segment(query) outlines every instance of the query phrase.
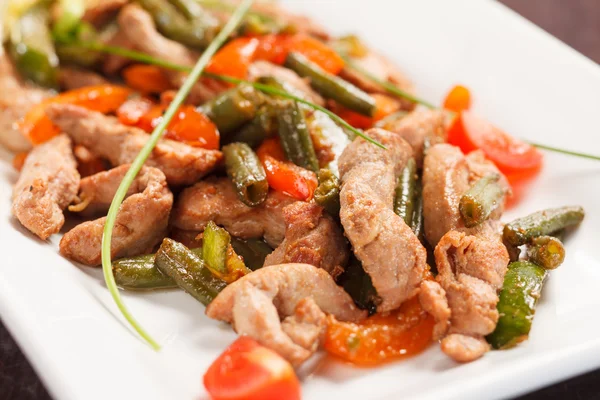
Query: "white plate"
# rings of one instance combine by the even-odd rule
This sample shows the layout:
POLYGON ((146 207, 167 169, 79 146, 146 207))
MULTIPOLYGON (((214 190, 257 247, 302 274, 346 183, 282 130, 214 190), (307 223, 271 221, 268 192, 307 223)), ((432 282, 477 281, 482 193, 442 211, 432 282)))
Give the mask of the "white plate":
MULTIPOLYGON (((123 294, 132 312, 164 347, 156 354, 129 333, 103 285, 98 270, 78 268, 57 254, 58 236, 44 244, 20 227, 9 214, 11 186, 16 177, 4 153, 0 165, 0 239, 2 254, 0 265, 0 311, 3 319, 56 399, 194 399, 204 395, 200 378, 210 362, 236 337, 230 329, 203 316, 204 307, 183 293, 123 294)), ((438 103, 453 83, 468 84, 475 96, 476 111, 517 136, 558 146, 599 153, 600 68, 495 2, 472 0, 376 0, 302 1, 291 1, 290 7, 314 16, 336 33, 355 32, 394 58, 417 83, 419 95, 438 103)), ((303 393, 305 399, 356 398, 366 399, 487 398, 512 396, 600 366, 600 318, 596 315, 600 301, 600 255, 597 239, 600 235, 600 163, 547 153, 545 172, 531 187, 531 195, 506 219, 546 207, 578 203, 589 212, 583 225, 568 243, 566 263, 547 282, 529 341, 514 350, 490 353, 480 360, 463 366, 453 363, 434 346, 418 357, 376 369, 354 369, 326 359, 304 377, 303 393)))

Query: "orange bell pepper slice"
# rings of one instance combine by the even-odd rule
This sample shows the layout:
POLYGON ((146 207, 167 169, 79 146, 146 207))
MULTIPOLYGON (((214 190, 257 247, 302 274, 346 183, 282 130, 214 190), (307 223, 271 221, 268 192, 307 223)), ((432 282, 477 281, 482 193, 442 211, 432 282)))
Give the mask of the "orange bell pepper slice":
POLYGON ((124 69, 122 75, 126 85, 142 93, 160 93, 172 89, 173 86, 161 68, 153 65, 139 64, 135 64, 124 69))
POLYGON ((207 72, 224 75, 241 79, 246 79, 249 65, 254 61, 256 51, 260 43, 258 38, 241 37, 233 40, 223 47, 214 55, 206 69, 207 72))
POLYGON ((450 91, 445 99, 443 107, 447 110, 453 111, 457 113, 470 109, 471 103, 471 95, 469 89, 461 85, 457 85, 450 91))
POLYGON ((369 129, 378 121, 395 112, 399 111, 401 106, 397 100, 384 94, 375 93, 370 95, 372 96, 376 103, 376 110, 373 117, 368 117, 347 109, 341 106, 336 104, 333 111, 355 128, 362 129, 369 129))

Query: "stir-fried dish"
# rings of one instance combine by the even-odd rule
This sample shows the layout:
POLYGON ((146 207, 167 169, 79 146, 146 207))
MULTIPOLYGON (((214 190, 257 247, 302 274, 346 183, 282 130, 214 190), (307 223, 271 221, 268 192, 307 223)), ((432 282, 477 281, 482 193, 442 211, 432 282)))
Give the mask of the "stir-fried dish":
POLYGON ((109 266, 104 275, 124 290, 182 289, 201 303, 210 319, 228 322, 241 337, 208 369, 203 382, 214 399, 295 399, 301 394, 294 370, 319 350, 356 365, 373 366, 419 353, 437 341, 447 356, 461 363, 476 360, 492 349, 508 349, 527 339, 546 276, 564 261, 564 233, 584 220, 583 208, 571 206, 545 210, 505 223, 501 215, 542 168, 543 154, 534 146, 506 134, 470 111, 470 90, 457 85, 439 108, 417 97, 409 78, 390 60, 354 36, 333 37, 317 22, 288 12, 275 3, 227 2, 212 0, 32 0, 8 2, 3 28, 4 52, 0 59, 0 142, 15 154, 15 167, 21 172, 12 194, 12 215, 42 241, 62 231, 66 218, 85 220, 63 234, 58 251, 66 258, 89 267, 109 266))

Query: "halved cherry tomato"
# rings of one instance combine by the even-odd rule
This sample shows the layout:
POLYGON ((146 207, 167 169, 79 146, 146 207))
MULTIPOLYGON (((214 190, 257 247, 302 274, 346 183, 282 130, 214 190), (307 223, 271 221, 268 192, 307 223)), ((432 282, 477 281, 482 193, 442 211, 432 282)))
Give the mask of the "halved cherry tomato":
POLYGON ((336 104, 333 109, 334 112, 355 128, 364 129, 369 129, 378 121, 395 112, 396 112, 400 109, 401 105, 397 100, 384 94, 375 93, 370 96, 374 98, 376 105, 375 115, 371 118, 354 112, 336 104))
POLYGON ((153 65, 139 64, 135 64, 124 69, 122 74, 125 82, 128 86, 143 93, 160 93, 173 88, 173 86, 161 68, 153 65))
POLYGON ((282 192, 301 201, 307 201, 311 199, 318 185, 318 181, 316 175, 311 171, 305 169, 285 160, 285 156, 277 139, 267 139, 263 143, 257 150, 257 154, 265 170, 269 186, 274 190, 282 192))
POLYGON ((469 89, 461 85, 457 85, 449 92, 444 102, 444 109, 450 110, 458 113, 470 109, 471 103, 471 95, 469 89))
POLYGON ((20 123, 20 129, 30 140, 34 145, 42 143, 57 135, 60 131, 45 114, 45 110, 48 105, 57 103, 64 104, 72 104, 103 113, 114 112, 128 97, 132 91, 126 87, 104 84, 105 85, 91 86, 77 89, 65 92, 43 101, 30 109, 23 119, 20 123))
POLYGON ((301 393, 300 384, 291 365, 275 352, 262 346, 249 337, 241 336, 220 355, 207 370, 203 380, 205 387, 213 400, 299 400, 301 393))
POLYGON ((247 77, 248 68, 255 58, 255 53, 261 41, 257 38, 240 37, 231 41, 217 52, 213 57, 206 69, 207 72, 229 76, 244 79, 247 77))
POLYGON ((466 154, 480 148, 484 153, 508 178, 512 182, 530 178, 539 173, 543 162, 543 155, 534 147, 505 133, 485 120, 468 111, 462 111, 454 122, 448 132, 448 142, 459 147, 466 154))
POLYGON ((399 309, 385 315, 377 314, 357 324, 337 321, 334 317, 329 317, 324 347, 327 352, 352 363, 363 366, 372 366, 416 354, 424 350, 431 344, 434 322, 433 318, 422 309, 417 297, 413 297, 402 304, 399 309))
POLYGON ((24 165, 26 159, 28 155, 28 152, 20 152, 15 155, 12 162, 14 169, 20 172, 22 169, 24 165))

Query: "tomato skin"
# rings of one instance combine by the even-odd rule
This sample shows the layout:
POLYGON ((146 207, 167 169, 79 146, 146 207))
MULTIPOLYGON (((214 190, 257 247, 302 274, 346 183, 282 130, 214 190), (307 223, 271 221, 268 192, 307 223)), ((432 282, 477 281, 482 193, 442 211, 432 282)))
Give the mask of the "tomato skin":
POLYGON ((291 365, 275 352, 262 346, 249 337, 241 336, 216 359, 204 375, 203 382, 212 399, 219 400, 300 400, 300 384, 291 365))
POLYGON ((469 89, 461 85, 457 85, 449 92, 445 100, 443 105, 444 109, 456 112, 458 113, 470 109, 471 103, 471 95, 469 89))
POLYGON ((457 117, 448 131, 448 142, 459 147, 466 154, 478 149, 482 150, 486 156, 490 160, 506 175, 510 182, 525 180, 533 177, 539 173, 543 164, 543 155, 534 147, 516 138, 510 136, 483 119, 468 111, 463 111, 457 117))
POLYGON ((122 73, 125 82, 127 86, 143 93, 161 93, 173 88, 173 86, 168 79, 161 68, 153 65, 139 64, 134 64, 124 69, 122 73))
POLYGON ((249 66, 255 58, 255 54, 260 43, 258 38, 241 37, 231 41, 217 52, 210 62, 206 70, 207 72, 229 76, 241 79, 246 79, 249 66))

